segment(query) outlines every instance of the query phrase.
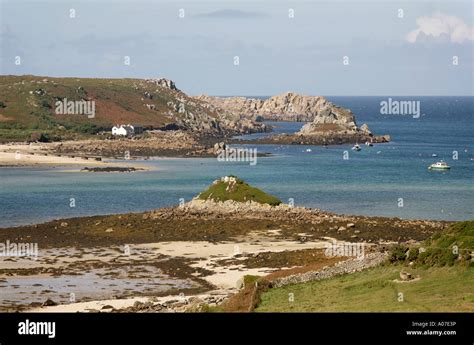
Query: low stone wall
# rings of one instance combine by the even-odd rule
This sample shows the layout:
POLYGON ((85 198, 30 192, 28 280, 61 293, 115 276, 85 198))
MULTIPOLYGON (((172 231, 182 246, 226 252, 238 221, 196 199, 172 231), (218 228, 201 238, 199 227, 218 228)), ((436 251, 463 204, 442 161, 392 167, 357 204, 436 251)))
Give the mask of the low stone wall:
POLYGON ((374 252, 376 253, 370 253, 359 259, 357 258, 351 259, 337 263, 333 266, 325 268, 320 271, 313 271, 300 274, 291 275, 286 277, 278 278, 272 281, 272 288, 293 284, 303 283, 311 281, 325 279, 344 274, 354 273, 362 270, 380 265, 387 257, 386 253, 374 252))

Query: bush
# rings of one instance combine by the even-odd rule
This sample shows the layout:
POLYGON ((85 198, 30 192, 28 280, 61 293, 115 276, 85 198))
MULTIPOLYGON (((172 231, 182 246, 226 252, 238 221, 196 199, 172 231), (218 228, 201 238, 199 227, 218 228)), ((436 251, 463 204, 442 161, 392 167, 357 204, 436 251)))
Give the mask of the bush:
POLYGON ((42 100, 40 104, 41 104, 42 107, 50 109, 52 108, 50 102, 46 100, 42 100))
POLYGON ((415 264, 430 267, 437 266, 441 267, 446 266, 452 266, 456 264, 462 264, 473 265, 471 254, 474 243, 474 221, 466 221, 454 223, 448 228, 435 234, 425 241, 421 246, 426 249, 416 255, 412 256, 412 251, 410 250, 409 260, 415 262, 415 264))
POLYGON ((73 126, 73 130, 80 133, 88 134, 92 134, 90 135, 96 134, 102 130, 102 128, 98 127, 94 124, 90 123, 85 123, 85 124, 73 126))
POLYGON ((35 132, 30 135, 27 141, 30 142, 41 142, 45 143, 46 142, 50 142, 50 139, 48 135, 43 133, 35 132))
POLYGON ((414 261, 417 260, 420 253, 419 250, 419 248, 414 247, 410 247, 408 252, 407 253, 407 257, 410 261, 414 261))
POLYGON ((400 244, 395 246, 391 249, 389 259, 391 263, 397 263, 395 262, 405 261, 407 258, 408 247, 400 244))

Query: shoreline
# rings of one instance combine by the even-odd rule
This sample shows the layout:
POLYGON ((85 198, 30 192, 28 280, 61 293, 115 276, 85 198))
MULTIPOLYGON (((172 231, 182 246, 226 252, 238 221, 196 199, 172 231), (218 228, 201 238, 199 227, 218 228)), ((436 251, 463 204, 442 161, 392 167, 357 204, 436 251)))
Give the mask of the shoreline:
POLYGON ((339 215, 314 209, 284 205, 274 206, 253 203, 213 202, 195 199, 183 205, 138 213, 64 219, 28 226, 0 229, 0 243, 37 243, 40 253, 36 260, 29 257, 1 257, 0 285, 7 296, 1 307, 11 311, 64 312, 131 311, 184 311, 198 301, 207 305, 216 305, 238 292, 245 275, 265 276, 269 274, 285 275, 309 265, 330 266, 341 260, 324 255, 324 249, 329 245, 359 245, 384 251, 390 245, 401 242, 413 243, 423 240, 448 226, 450 222, 424 221, 406 221, 389 218, 339 215), (72 291, 79 300, 70 303, 66 298, 72 291), (25 292, 20 295, 14 291, 20 284, 25 292), (162 284, 176 280, 168 289, 162 284), (187 285, 180 285, 179 281, 188 281, 187 285), (18 299, 25 301, 18 305, 18 299))
MULTIPOLYGON (((12 230, 22 228, 44 226, 50 224, 70 221, 75 223, 83 219, 90 219, 110 217, 117 217, 120 219, 122 217, 143 215, 144 218, 148 214, 164 212, 174 212, 171 210, 175 209, 179 210, 181 206, 175 205, 170 205, 157 208, 138 211, 134 211, 122 213, 100 213, 96 214, 67 217, 46 219, 35 222, 22 224, 13 226, 0 226, 0 231, 5 230, 12 230)), ((294 209, 310 210, 324 214, 324 217, 334 217, 344 219, 368 219, 401 222, 415 222, 445 224, 450 224, 455 222, 464 221, 464 219, 458 220, 435 219, 423 218, 404 218, 380 215, 369 215, 359 214, 341 213, 313 208, 306 206, 293 206, 294 209)), ((59 172, 75 172, 73 173, 82 172, 79 170, 62 170, 59 172)), ((139 170, 135 171, 136 172, 150 171, 153 169, 144 169, 143 171, 139 170)), ((282 203, 286 207, 290 207, 287 205, 282 203)), ((110 172, 104 173, 105 174, 111 174, 110 172)))
POLYGON ((90 169, 99 171, 102 170, 106 171, 111 169, 118 168, 117 165, 139 171, 151 170, 149 166, 142 164, 134 164, 133 161, 116 163, 108 158, 77 155, 66 155, 53 153, 48 145, 42 144, 13 144, 0 144, 0 168, 57 167, 63 167, 74 166, 86 168, 91 167, 90 169))

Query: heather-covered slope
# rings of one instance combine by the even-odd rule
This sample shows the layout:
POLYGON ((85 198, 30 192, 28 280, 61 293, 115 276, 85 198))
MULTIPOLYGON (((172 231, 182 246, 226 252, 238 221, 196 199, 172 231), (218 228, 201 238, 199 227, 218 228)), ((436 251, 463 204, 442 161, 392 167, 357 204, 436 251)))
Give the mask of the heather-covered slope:
POLYGON ((56 78, 33 76, 0 76, 0 139, 25 140, 32 132, 41 132, 64 138, 76 134, 94 134, 101 130, 108 130, 115 124, 135 124, 150 128, 178 128, 195 132, 219 134, 245 133, 263 130, 264 126, 248 120, 242 120, 231 114, 219 112, 209 108, 204 102, 189 97, 178 89, 170 79, 109 79, 87 78, 56 78), (95 101, 95 114, 93 118, 79 114, 56 114, 56 101, 95 101))

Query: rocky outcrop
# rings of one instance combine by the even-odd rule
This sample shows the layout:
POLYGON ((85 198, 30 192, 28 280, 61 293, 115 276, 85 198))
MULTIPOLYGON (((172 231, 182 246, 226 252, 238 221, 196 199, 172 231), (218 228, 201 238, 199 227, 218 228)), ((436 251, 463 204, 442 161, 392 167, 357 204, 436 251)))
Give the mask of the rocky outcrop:
POLYGON ((265 100, 241 97, 230 97, 226 98, 203 95, 194 98, 204 101, 214 108, 223 110, 241 117, 251 118, 256 120, 291 121, 300 121, 304 122, 313 121, 315 118, 323 109, 336 107, 322 96, 306 96, 288 92, 283 94, 271 97, 265 100))
POLYGON ((171 90, 180 91, 172 80, 164 78, 159 78, 155 79, 146 79, 146 82, 154 84, 171 90))
MULTIPOLYGON (((213 107, 205 101, 197 98, 190 97, 178 89, 173 81, 165 78, 159 78, 155 79, 146 79, 145 84, 159 87, 155 90, 156 94, 162 94, 170 91, 173 99, 166 102, 166 116, 173 122, 166 125, 171 128, 175 128, 189 130, 196 134, 210 134, 227 135, 246 134, 258 132, 263 132, 268 130, 266 125, 249 118, 243 118, 223 109, 213 107)), ((158 97, 151 92, 145 91, 143 99, 153 100, 158 97)), ((156 104, 144 104, 148 110, 161 111, 156 104)))
POLYGON ((354 115, 350 110, 335 105, 322 96, 306 96, 288 92, 283 94, 271 97, 265 100, 241 97, 233 97, 225 98, 202 95, 194 98, 207 103, 209 108, 243 119, 251 119, 256 122, 264 120, 281 121, 299 121, 308 122, 297 135, 320 135, 325 133, 342 135, 361 135, 365 140, 372 135, 366 123, 358 129, 354 115))
POLYGON ((247 214, 251 217, 267 213, 271 213, 274 214, 278 212, 298 214, 308 214, 319 213, 319 210, 312 210, 301 207, 292 207, 287 204, 282 204, 273 206, 252 201, 242 202, 237 202, 232 200, 228 200, 221 202, 216 202, 212 200, 202 200, 196 198, 181 206, 183 210, 193 213, 210 214, 219 214, 223 215, 228 214, 241 214, 239 213, 247 214))
MULTIPOLYGON (((321 132, 343 132, 347 134, 356 134, 359 130, 356 124, 354 116, 350 110, 342 108, 333 105, 329 106, 329 105, 318 111, 313 121, 303 126, 297 134, 308 135, 318 134, 321 132)), ((368 125, 364 125, 365 127, 368 129, 368 125)))

